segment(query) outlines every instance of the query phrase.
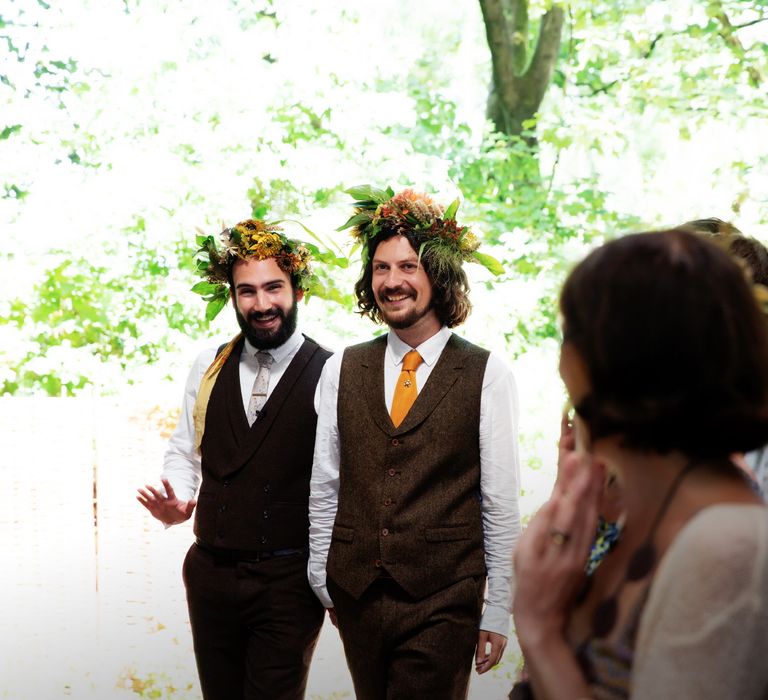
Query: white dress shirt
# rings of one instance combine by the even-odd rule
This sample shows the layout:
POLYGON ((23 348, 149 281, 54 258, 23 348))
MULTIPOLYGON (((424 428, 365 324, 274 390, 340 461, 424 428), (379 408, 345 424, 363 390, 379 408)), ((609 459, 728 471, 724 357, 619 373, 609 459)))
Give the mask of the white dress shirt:
MULTIPOLYGON (((479 436, 481 479, 480 483, 482 520, 486 566, 488 571, 487 599, 479 629, 508 636, 513 586, 512 552, 521 530, 518 500, 520 478, 517 448, 518 407, 516 386, 511 371, 501 358, 491 353, 484 373, 481 396, 479 436)), ((325 364, 315 396, 315 406, 318 416, 309 506, 310 526, 310 554, 308 576, 312 588, 326 608, 334 606, 326 587, 326 565, 338 503, 340 455, 337 410, 339 380, 343 353, 336 353, 325 364)), ((388 334, 384 365, 385 403, 390 410, 404 355, 412 348, 402 341, 393 330, 388 334)), ((423 360, 416 371, 417 392, 424 387, 452 333, 444 326, 440 331, 416 348, 423 360)))
POLYGON ((757 483, 761 490, 763 497, 768 499, 768 445, 745 454, 744 458, 748 466, 752 469, 757 483))
MULTIPOLYGON (((203 351, 196 359, 188 376, 178 424, 169 441, 165 455, 162 477, 169 480, 178 498, 185 501, 194 497, 201 479, 201 457, 194 449, 195 433, 193 418, 193 410, 202 377, 215 358, 217 348, 211 348, 203 351)), ((274 360, 270 372, 267 399, 270 395, 305 340, 298 328, 281 346, 268 350, 274 360)), ((247 412, 253 384, 259 369, 259 365, 256 356, 257 349, 246 340, 240 357, 239 366, 240 386, 244 410, 247 412)))

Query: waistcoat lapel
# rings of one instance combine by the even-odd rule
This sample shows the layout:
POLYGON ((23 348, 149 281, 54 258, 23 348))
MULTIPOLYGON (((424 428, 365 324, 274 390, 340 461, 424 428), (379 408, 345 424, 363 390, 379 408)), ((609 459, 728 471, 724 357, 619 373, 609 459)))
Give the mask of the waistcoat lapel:
POLYGON ((393 434, 400 434, 408 431, 416 427, 426 419, 435 409, 458 379, 465 366, 465 355, 461 352, 456 334, 451 335, 425 385, 419 392, 416 400, 400 426, 396 428, 390 423, 393 434))
POLYGON ((233 431, 236 436, 238 448, 226 473, 230 474, 241 468, 259 448, 265 437, 281 410, 293 387, 314 354, 320 347, 314 342, 306 338, 265 404, 258 419, 249 429, 243 406, 238 383, 238 394, 237 401, 230 401, 230 415, 235 411, 238 415, 233 421, 233 428, 239 424, 239 428, 233 431))
POLYGON ((363 379, 363 385, 361 389, 364 393, 370 410, 370 414, 380 429, 386 433, 390 433, 394 428, 386 406, 384 380, 384 363, 386 348, 386 334, 374 340, 369 351, 365 355, 360 362, 363 379))
POLYGON ((459 377, 465 366, 465 357, 460 348, 457 336, 452 334, 442 353, 425 386, 420 390, 417 398, 403 422, 396 428, 393 424, 386 407, 384 380, 384 364, 386 348, 386 335, 372 343, 371 350, 361 362, 364 384, 362 388, 365 392, 371 415, 383 432, 392 435, 398 435, 413 429, 425 420, 442 400, 459 377))
POLYGON ((240 357, 245 343, 242 337, 232 350, 230 356, 222 367, 217 382, 224 382, 224 403, 227 417, 236 445, 240 447, 249 429, 247 418, 243 406, 240 385, 239 371, 240 357))

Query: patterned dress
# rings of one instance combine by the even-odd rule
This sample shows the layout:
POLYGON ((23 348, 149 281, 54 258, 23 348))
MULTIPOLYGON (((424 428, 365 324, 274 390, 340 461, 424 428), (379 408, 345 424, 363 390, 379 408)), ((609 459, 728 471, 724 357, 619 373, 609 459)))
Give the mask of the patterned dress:
POLYGON ((621 524, 617 522, 610 522, 601 516, 599 516, 598 524, 596 534, 590 552, 586 568, 586 572, 588 576, 592 574, 600 563, 616 543, 619 539, 621 532, 621 524))

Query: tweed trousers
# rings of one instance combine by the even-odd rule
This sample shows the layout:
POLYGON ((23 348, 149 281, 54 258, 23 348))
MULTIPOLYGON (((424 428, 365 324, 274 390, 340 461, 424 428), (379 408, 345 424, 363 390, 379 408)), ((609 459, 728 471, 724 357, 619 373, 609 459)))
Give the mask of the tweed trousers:
POLYGON ((348 594, 329 577, 327 583, 329 592, 334 602, 341 636, 357 700, 411 700, 415 698, 434 700, 461 700, 466 698, 478 635, 484 593, 485 577, 468 577, 422 599, 414 599, 389 577, 378 578, 357 600, 348 594))

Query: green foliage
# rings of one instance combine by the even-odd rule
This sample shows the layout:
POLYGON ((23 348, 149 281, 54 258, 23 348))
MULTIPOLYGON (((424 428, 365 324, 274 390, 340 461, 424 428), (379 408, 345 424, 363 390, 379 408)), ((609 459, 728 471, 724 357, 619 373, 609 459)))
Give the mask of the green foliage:
MULTIPOLYGON (((574 243, 581 247, 628 229, 637 223, 637 218, 612 209, 609 194, 593 176, 556 181, 558 153, 572 145, 569 136, 561 129, 540 127, 535 118, 524 123, 525 131, 518 137, 488 131, 478 145, 468 124, 442 121, 456 118, 457 105, 443 93, 448 87, 415 78, 409 81, 417 117, 415 128, 396 127, 386 128, 387 133, 400 136, 426 155, 442 157, 448 164, 448 170, 464 196, 464 208, 471 220, 477 221, 487 243, 507 248, 500 265, 491 270, 503 281, 508 279, 531 280, 544 285, 541 298, 528 316, 517 320, 513 331, 505 335, 511 347, 535 348, 542 340, 557 337, 558 331, 552 298, 574 255, 568 252, 574 243), (543 156, 553 162, 548 176, 541 174, 543 156), (509 244, 510 234, 519 239, 509 244)), ((414 70, 416 76, 439 74, 440 55, 424 56, 414 70)), ((354 216, 344 226, 357 224, 354 216)))
POLYGON ((4 191, 1 198, 6 199, 10 199, 21 200, 25 199, 29 192, 28 190, 24 190, 20 189, 17 185, 13 184, 10 185, 6 184, 2 186, 4 191))
POLYGON ((740 117, 765 112, 754 91, 765 78, 766 61, 764 41, 746 45, 738 38, 738 30, 766 20, 765 3, 740 0, 706 1, 690 0, 648 12, 648 3, 637 0, 619 3, 603 0, 594 3, 571 3, 570 41, 563 43, 559 80, 564 87, 569 82, 577 89, 579 97, 589 100, 596 98, 604 104, 610 101, 631 102, 632 110, 641 110, 651 105, 686 114, 686 118, 699 126, 724 110, 740 117), (610 33, 610 40, 594 41, 597 33, 610 33))
MULTIPOLYGON (((327 204, 333 201, 333 197, 341 191, 341 186, 312 190, 298 187, 290 179, 274 178, 267 183, 257 176, 247 192, 252 217, 261 219, 272 220, 276 212, 300 217, 320 204, 327 204)), ((311 252, 313 261, 312 267, 316 277, 307 291, 311 295, 348 308, 352 306, 352 296, 350 291, 339 286, 339 280, 336 270, 349 266, 349 259, 328 236, 319 235, 298 220, 285 218, 279 221, 300 227, 302 231, 295 237, 302 240, 311 252)))
POLYGON ((494 276, 500 276, 504 274, 504 266, 492 256, 476 251, 472 253, 472 257, 480 264, 487 268, 494 276))
POLYGON ((286 104, 271 109, 274 121, 283 127, 282 142, 296 148, 307 142, 318 142, 341 150, 344 146, 342 139, 333 131, 326 126, 331 116, 331 107, 326 108, 321 113, 302 103, 286 104))
POLYGON ((10 366, 14 378, 0 383, 0 393, 26 393, 40 388, 49 395, 72 395, 93 381, 75 365, 45 372, 34 370, 35 363, 56 348, 86 352, 102 363, 117 364, 124 370, 143 364, 157 361, 163 352, 174 347, 173 337, 177 334, 194 337, 203 333, 207 325, 195 314, 190 314, 178 300, 177 289, 169 283, 169 277, 179 269, 176 260, 182 257, 192 258, 192 249, 185 240, 179 240, 164 251, 149 243, 144 234, 144 220, 140 219, 123 231, 130 236, 109 244, 116 259, 122 258, 124 265, 99 265, 84 257, 72 257, 64 251, 53 251, 47 256, 51 263, 29 296, 9 301, 9 312, 0 317, 0 324, 23 329, 32 348, 10 366))
POLYGON ((0 140, 5 140, 9 138, 13 134, 19 132, 22 128, 22 124, 17 124, 5 127, 0 134, 0 140))
MULTIPOLYGON (((587 247, 632 228, 657 223, 643 201, 665 156, 659 131, 665 127, 694 147, 713 124, 726 124, 734 135, 766 120, 764 87, 768 72, 768 43, 755 38, 768 20, 766 2, 739 0, 682 0, 678 3, 648 3, 641 0, 570 1, 555 74, 539 113, 524 122, 520 136, 494 133, 482 116, 482 96, 476 87, 491 81, 481 17, 428 23, 395 21, 402 13, 366 7, 313 10, 312 44, 302 48, 319 61, 306 63, 303 79, 282 48, 302 13, 283 0, 229 0, 220 7, 221 27, 204 19, 205 10, 163 0, 160 5, 124 0, 126 30, 158 11, 190 34, 185 44, 168 35, 152 65, 112 63, 53 34, 72 30, 71 16, 55 4, 41 1, 4 5, 0 19, 0 42, 7 59, 0 70, 0 100, 8 116, 0 128, 0 162, 11 163, 0 179, 0 202, 9 216, 7 250, 15 252, 14 267, 35 260, 34 288, 4 303, 1 324, 22 340, 20 356, 5 360, 0 388, 7 392, 75 393, 93 379, 73 358, 84 358, 125 370, 157 361, 184 339, 210 333, 208 318, 227 301, 217 290, 196 286, 207 298, 208 309, 195 304, 188 290, 195 284, 194 228, 219 232, 223 218, 302 219, 338 222, 350 215, 343 189, 354 181, 395 182, 422 190, 451 181, 461 193, 462 220, 485 239, 480 254, 500 259, 490 286, 524 281, 538 302, 510 328, 510 346, 523 349, 557 336, 554 296, 567 268, 587 247), (28 220, 48 228, 33 216, 53 189, 72 200, 83 190, 82 212, 108 198, 111 211, 72 233, 53 210, 54 226, 71 237, 52 246, 74 250, 45 252, 50 244, 30 250, 28 220), (625 159, 638 163, 632 202, 620 197, 601 167, 625 159), (382 59, 375 69, 360 72, 358 65, 321 63, 332 43, 352 39, 362 62, 382 59), (248 70, 229 82, 229 71, 241 65, 248 70), (226 26, 234 26, 238 40, 223 39, 226 26), (464 57, 469 42, 486 52, 464 57), (372 54, 362 53, 372 36, 372 54), (165 179, 152 180, 156 166, 165 179), (151 186, 135 186, 145 175, 151 186), (67 360, 52 360, 67 349, 67 360)), ((705 189, 725 179, 735 182, 730 209, 768 219, 761 179, 767 162, 763 147, 756 142, 752 153, 735 153, 693 173, 705 189)), ((300 230, 318 263, 312 293, 347 310, 352 306, 349 262, 364 250, 337 246, 330 231, 300 230)), ((533 47, 546 1, 530 1, 527 43, 533 47)), ((385 193, 353 191, 356 199, 376 203, 385 193)), ((341 230, 360 223, 353 215, 341 230)))

